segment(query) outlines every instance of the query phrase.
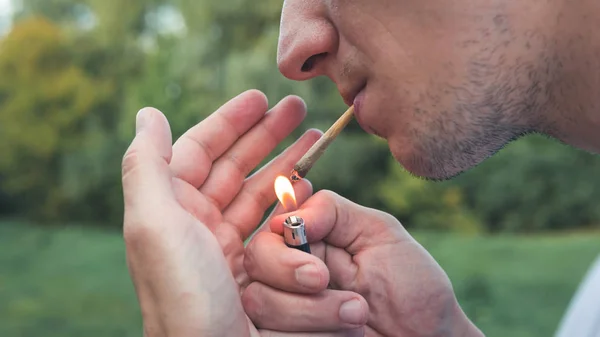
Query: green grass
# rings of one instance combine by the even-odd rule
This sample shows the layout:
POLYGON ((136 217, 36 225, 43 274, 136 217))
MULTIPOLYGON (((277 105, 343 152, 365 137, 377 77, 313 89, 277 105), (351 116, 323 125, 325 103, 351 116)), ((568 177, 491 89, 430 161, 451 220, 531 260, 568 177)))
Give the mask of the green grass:
POLYGON ((123 243, 118 233, 104 233, 100 231, 80 228, 50 229, 31 227, 21 224, 5 224, 0 227, 0 336, 21 337, 59 337, 142 336, 140 316, 133 287, 127 272, 123 243))
POLYGON ((473 321, 489 336, 505 336, 518 337, 541 336, 546 337, 553 336, 570 300, 588 269, 600 252, 600 233, 582 233, 547 236, 534 236, 524 237, 506 236, 462 238, 458 237, 445 237, 441 235, 416 236, 448 273, 453 283, 461 305, 473 321))
MULTIPOLYGON (((126 268, 123 243, 120 234, 80 228, 38 228, 19 223, 1 223, 0 228, 0 336, 20 337, 119 336, 141 336, 141 322, 135 295, 126 268)), ((548 237, 462 237, 421 233, 416 236, 449 273, 462 306, 488 336, 508 336, 515 337, 536 336, 551 337, 574 291, 594 258, 600 253, 599 234, 585 234, 548 237)))

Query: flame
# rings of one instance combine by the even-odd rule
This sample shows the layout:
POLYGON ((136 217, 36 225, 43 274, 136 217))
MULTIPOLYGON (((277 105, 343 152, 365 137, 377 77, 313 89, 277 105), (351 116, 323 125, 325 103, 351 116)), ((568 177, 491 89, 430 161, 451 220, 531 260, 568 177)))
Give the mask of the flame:
POLYGON ((277 197, 279 201, 283 206, 286 212, 289 212, 295 210, 297 206, 296 203, 295 193, 292 184, 287 177, 280 175, 275 180, 274 186, 277 197))

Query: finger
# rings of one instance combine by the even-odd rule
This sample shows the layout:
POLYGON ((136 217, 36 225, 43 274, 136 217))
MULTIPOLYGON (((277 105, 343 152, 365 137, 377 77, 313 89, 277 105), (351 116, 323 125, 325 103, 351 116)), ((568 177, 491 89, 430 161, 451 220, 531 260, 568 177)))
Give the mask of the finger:
MULTIPOLYGON (((297 204, 300 205, 308 199, 312 194, 312 185, 308 179, 304 179, 298 182, 293 185, 297 204)), ((268 225, 269 220, 275 216, 286 213, 286 211, 282 205, 278 202, 273 209, 270 214, 267 218, 250 236, 247 240, 251 241, 253 236, 260 232, 270 232, 270 228, 268 225)))
POLYGON ((262 120, 237 142, 220 158, 214 164, 205 183, 200 188, 200 192, 209 198, 221 210, 225 209, 242 188, 242 184, 249 173, 286 137, 300 124, 306 115, 306 108, 303 101, 299 98, 294 96, 289 96, 282 100, 270 111, 266 114, 262 120))
MULTIPOLYGON (((400 223, 392 215, 356 204, 330 191, 322 190, 310 197, 294 214, 304 219, 306 226, 306 232, 309 243, 323 240, 331 245, 343 248, 351 254, 355 254, 365 247, 374 245, 395 244, 402 240, 410 238, 400 223), (394 231, 399 235, 393 235, 394 231)), ((272 219, 269 223, 272 232, 282 234, 282 224, 287 215, 283 214, 272 219)))
POLYGON ((251 279, 267 284, 272 287, 289 292, 303 293, 307 294, 311 293, 315 294, 327 288, 330 277, 328 268, 323 261, 316 256, 286 246, 281 235, 265 232, 257 234, 247 246, 244 258, 244 268, 251 279))
POLYGON ((365 336, 365 330, 364 326, 359 328, 351 329, 333 332, 307 332, 309 333, 293 332, 294 333, 276 331, 270 330, 258 330, 261 337, 361 337, 365 336))
POLYGON ((125 212, 124 231, 127 265, 135 286, 135 290, 142 304, 160 303, 164 308, 187 308, 172 321, 189 322, 198 318, 197 313, 210 306, 210 314, 218 321, 237 322, 228 326, 234 335, 247 326, 243 320, 244 316, 238 294, 235 290, 237 286, 219 245, 214 236, 201 224, 191 220, 188 214, 178 206, 171 185, 173 176, 169 166, 172 146, 171 134, 167 120, 162 113, 154 109, 142 109, 136 118, 137 130, 135 138, 123 158, 123 186, 125 197, 125 212), (193 239, 200 243, 191 249, 181 249, 182 243, 188 245, 195 242, 185 242, 184 235, 190 233, 189 226, 196 226, 193 239), (210 277, 197 275, 205 270, 210 270, 210 277), (228 307, 214 305, 214 303, 231 303, 228 307), (187 268, 186 262, 194 262, 193 268, 187 268), (207 258, 195 258, 198 254, 207 258), (203 287, 201 291, 198 287, 198 283, 203 287), (192 250, 199 247, 198 251, 192 250))
POLYGON ((230 100, 204 120, 184 133, 173 145, 173 159, 171 163, 171 168, 175 175, 197 188, 203 184, 211 169, 213 162, 229 149, 239 138, 261 120, 268 108, 267 97, 258 90, 249 90, 230 100))
MULTIPOLYGON (((337 289, 341 289, 354 290, 356 286, 357 275, 359 275, 359 267, 356 261, 360 261, 360 257, 349 253, 343 248, 339 248, 332 245, 326 245, 325 262, 328 267, 330 274, 330 287, 337 289)), ((387 257, 383 257, 385 260, 387 257)))
POLYGON ((173 192, 171 188, 172 175, 169 166, 172 145, 171 132, 167 119, 160 111, 152 108, 144 108, 138 112, 136 119, 136 136, 124 155, 122 163, 122 179, 126 213, 132 213, 134 209, 139 211, 155 209, 164 203, 173 200, 173 192))
POLYGON ((242 294, 242 302, 245 311, 254 324, 260 328, 264 329, 293 332, 310 332, 337 331, 345 329, 354 329, 364 326, 368 320, 369 310, 366 300, 358 294, 348 291, 326 290, 316 295, 306 295, 284 292, 267 286, 258 282, 252 282, 242 294))
POLYGON ((321 131, 315 130, 309 130, 291 146, 265 166, 246 180, 242 189, 238 195, 223 213, 226 220, 236 226, 240 232, 243 238, 247 238, 255 228, 257 223, 259 223, 268 207, 275 202, 276 197, 273 184, 277 175, 283 174, 288 175, 295 164, 322 135, 321 131))

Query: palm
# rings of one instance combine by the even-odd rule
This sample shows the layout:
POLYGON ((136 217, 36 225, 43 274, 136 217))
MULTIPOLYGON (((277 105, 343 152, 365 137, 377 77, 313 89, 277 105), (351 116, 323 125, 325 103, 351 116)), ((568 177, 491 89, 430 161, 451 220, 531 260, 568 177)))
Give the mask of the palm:
MULTIPOLYGON (((248 277, 243 267, 243 256, 244 250, 242 238, 233 222, 226 220, 223 212, 207 197, 192 185, 182 180, 177 180, 173 183, 180 185, 175 189, 177 198, 183 210, 192 215, 197 221, 193 221, 190 226, 181 233, 197 239, 190 242, 190 247, 195 251, 191 254, 199 260, 217 254, 222 254, 227 262, 227 265, 218 265, 220 270, 210 270, 211 273, 225 275, 236 282, 226 282, 224 287, 218 290, 226 298, 236 298, 242 288, 246 285, 248 277), (207 252, 205 247, 207 238, 200 233, 204 229, 202 226, 209 228, 213 234, 212 239, 218 243, 212 246, 222 248, 207 252), (237 289, 233 287, 227 285, 237 285, 237 289), (198 207, 202 208, 200 213, 198 207)), ((232 317, 246 315, 240 312, 235 313, 228 312, 232 317)), ((250 323, 248 329, 254 335, 256 330, 250 323)), ((224 307, 230 307, 225 303, 220 304, 224 307)), ((213 324, 220 324, 218 318, 213 324)), ((236 306, 240 310, 240 305, 236 306)))
MULTIPOLYGON (((192 256, 190 268, 201 266, 203 259, 221 256, 225 258, 226 263, 216 265, 219 270, 204 271, 216 275, 226 275, 237 282, 224 282, 219 286, 220 297, 240 302, 239 293, 248 283, 248 278, 243 266, 244 242, 258 226, 265 212, 276 199, 273 185, 276 175, 289 172, 294 163, 318 138, 319 132, 310 132, 285 152, 249 178, 248 174, 302 121, 305 114, 303 103, 296 99, 287 99, 265 115, 266 104, 260 94, 254 92, 244 94, 229 102, 208 118, 185 133, 173 146, 173 156, 169 165, 174 177, 172 183, 175 196, 183 214, 193 215, 191 219, 180 225, 178 233, 171 233, 187 245, 183 248, 186 258, 192 256), (205 234, 207 228, 213 233, 208 238, 205 234), (218 246, 211 243, 206 240, 218 242, 218 246)), ((310 184, 298 184, 300 196, 310 194, 310 184)), ((231 307, 230 303, 218 303, 224 308, 231 307)), ((250 325, 248 330, 256 333, 254 327, 250 325)), ((242 304, 233 303, 240 311, 242 304)))
MULTIPOLYGON (((240 287, 246 286, 247 280, 247 276, 243 267, 243 257, 244 251, 243 240, 245 239, 239 231, 239 227, 235 224, 241 224, 244 220, 240 215, 251 210, 241 210, 239 214, 234 214, 232 219, 226 219, 223 211, 221 211, 217 205, 213 204, 211 199, 206 196, 192 185, 182 180, 177 180, 176 184, 181 185, 176 189, 178 200, 182 208, 194 217, 199 222, 192 226, 191 231, 198 230, 198 226, 205 226, 209 228, 222 249, 222 253, 226 259, 232 275, 235 279, 240 287)), ((243 224, 248 227, 256 228, 258 224, 254 219, 249 219, 249 221, 243 224)), ((198 241, 198 245, 202 244, 198 241)))

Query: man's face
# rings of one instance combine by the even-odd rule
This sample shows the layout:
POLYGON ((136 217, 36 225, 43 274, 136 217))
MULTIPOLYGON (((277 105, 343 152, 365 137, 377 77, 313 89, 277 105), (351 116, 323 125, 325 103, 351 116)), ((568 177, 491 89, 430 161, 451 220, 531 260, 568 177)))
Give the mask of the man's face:
POLYGON ((550 1, 448 0, 286 0, 283 7, 278 55, 279 68, 286 77, 300 81, 325 74, 334 81, 346 103, 355 105, 357 120, 366 131, 387 139, 394 157, 408 170, 417 175, 434 179, 446 179, 474 166, 497 151, 508 142, 525 133, 552 128, 552 122, 541 118, 542 111, 554 103, 551 95, 556 57, 552 54, 550 28, 545 26, 546 17, 554 17, 549 21, 556 22, 556 10, 550 1))

